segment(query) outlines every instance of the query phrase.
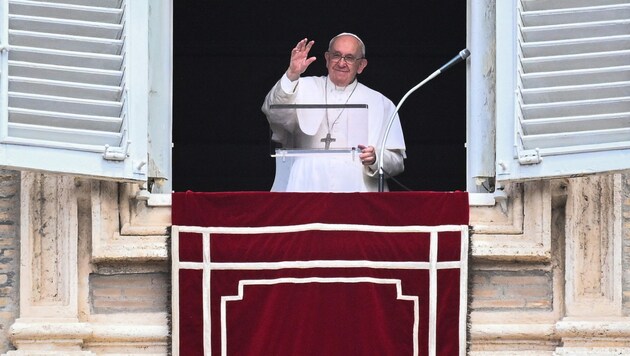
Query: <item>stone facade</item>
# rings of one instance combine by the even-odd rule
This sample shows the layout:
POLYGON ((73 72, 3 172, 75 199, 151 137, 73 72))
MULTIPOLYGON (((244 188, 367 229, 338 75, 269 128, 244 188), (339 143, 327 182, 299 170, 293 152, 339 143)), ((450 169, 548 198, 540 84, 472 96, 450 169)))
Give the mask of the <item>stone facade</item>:
MULTIPOLYGON (((169 353, 170 268, 168 244, 170 220, 169 200, 154 196, 147 200, 137 195, 138 187, 133 184, 33 172, 0 170, 0 355, 164 355, 169 353)), ((471 255, 469 273, 469 355, 630 355, 630 172, 572 178, 509 183, 496 198, 496 203, 471 207, 471 255)), ((496 94, 494 21, 496 0, 468 1, 478 27, 470 29, 478 50, 472 55, 482 58, 472 70, 475 87, 469 90, 480 108, 474 116, 495 117, 496 94)), ((494 127, 490 124, 479 133, 487 136, 482 146, 492 146, 494 127)))
POLYGON ((623 190, 624 194, 622 195, 623 203, 623 207, 622 212, 623 216, 622 220, 623 224, 622 261, 622 289, 623 293, 622 304, 623 315, 630 315, 630 176, 625 175, 623 181, 623 190))
MULTIPOLYGON (((167 247, 170 212, 168 200, 161 202, 138 200, 136 185, 28 172, 0 171, 0 237, 1 247, 0 294, 1 352, 7 355, 166 355, 169 349, 170 270, 167 247)), ((470 207, 472 228, 469 294, 470 328, 469 355, 609 355, 630 354, 629 282, 630 258, 630 173, 518 183, 505 188, 506 201, 494 205, 470 207)))
POLYGON ((8 276, 2 293, 6 292, 7 302, 3 307, 2 321, 2 353, 8 355, 164 355, 168 353, 169 335, 168 319, 170 278, 166 243, 170 221, 170 206, 136 198, 138 187, 133 184, 98 181, 82 178, 40 173, 3 171, 0 196, 11 203, 4 203, 7 218, 1 221, 10 227, 2 237, 4 251, 14 259, 4 261, 2 274, 8 276), (19 261, 16 252, 16 246, 20 246, 19 261), (19 274, 19 285, 15 282, 19 274))
POLYGON ((19 242, 20 228, 19 216, 20 186, 19 172, 14 171, 0 170, 0 333, 0 351, 5 352, 13 348, 9 336, 8 330, 19 314, 19 266, 20 246, 19 242))
POLYGON ((519 184, 524 188, 510 192, 507 207, 502 213, 486 214, 482 212, 493 208, 472 207, 472 224, 478 230, 472 237, 473 251, 471 270, 470 296, 471 330, 469 339, 471 355, 613 355, 630 354, 630 319, 627 308, 628 282, 628 202, 629 190, 627 174, 611 174, 519 184), (513 214, 519 214, 511 232, 504 223, 502 231, 491 231, 493 225, 488 218, 498 222, 513 214), (516 205, 524 204, 521 212, 516 205), (496 244, 495 249, 490 244, 493 239, 496 244))

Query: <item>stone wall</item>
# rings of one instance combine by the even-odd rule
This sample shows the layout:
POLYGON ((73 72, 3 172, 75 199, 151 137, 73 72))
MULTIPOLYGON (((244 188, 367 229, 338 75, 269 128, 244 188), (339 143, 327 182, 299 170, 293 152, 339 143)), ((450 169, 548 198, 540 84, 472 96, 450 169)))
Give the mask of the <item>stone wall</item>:
POLYGON ((168 291, 169 293, 170 274, 164 273, 148 273, 114 274, 110 275, 94 273, 90 275, 90 296, 91 313, 96 314, 129 313, 166 312, 169 301, 168 291))
POLYGON ((515 311, 550 311, 553 307, 553 276, 549 268, 545 266, 529 265, 519 263, 502 265, 498 270, 496 264, 488 264, 478 263, 474 268, 472 275, 470 289, 473 294, 471 309, 478 311, 485 311, 507 313, 515 311))
POLYGON ((0 170, 0 353, 4 353, 13 348, 8 336, 8 330, 18 316, 19 312, 19 237, 19 217, 20 175, 18 171, 0 170))
MULTIPOLYGON (((7 344, 3 354, 12 356, 41 355, 43 350, 48 355, 166 355, 169 348, 169 332, 168 317, 170 280, 167 247, 170 206, 152 203, 135 197, 139 186, 129 183, 120 183, 68 176, 30 172, 19 172, 10 176, 14 187, 9 211, 14 212, 12 235, 14 243, 20 242, 19 264, 16 258, 10 262, 14 278, 19 267, 20 282, 19 295, 15 288, 6 310, 13 311, 0 334, 7 344), (18 234, 16 218, 19 214, 21 227, 18 234)), ((0 186, 0 198, 4 190, 4 186, 0 186)))
MULTIPOLYGON (((168 352, 168 320, 170 275, 167 246, 170 209, 168 205, 157 206, 136 198, 137 187, 129 184, 0 170, 0 353, 10 355, 31 355, 41 347, 56 351, 50 355, 162 355, 168 352)), ((505 189, 506 200, 493 206, 471 207, 472 235, 470 277, 470 355, 609 355, 630 353, 630 173, 512 184, 505 189)))
POLYGON ((500 211, 490 207, 472 207, 473 228, 477 226, 478 235, 473 234, 473 249, 478 251, 472 255, 470 294, 471 331, 470 338, 471 355, 609 355, 630 354, 629 281, 630 257, 630 182, 628 173, 551 180, 540 186, 540 182, 525 182, 521 192, 514 186, 507 199, 512 201, 500 211), (518 212, 518 195, 523 198, 523 210, 518 212), (523 220, 506 218, 511 214, 522 215, 523 220), (494 249, 478 246, 486 246, 491 240, 496 244, 494 249), (548 217, 540 213, 548 207, 548 217), (522 253, 523 248, 532 249, 527 253, 522 253), (542 200, 532 205, 542 195, 542 200), (512 251, 511 256, 503 251, 512 251), (494 222, 486 226, 487 220, 494 222))
POLYGON ((623 180, 623 251, 622 255, 623 271, 623 309, 624 315, 630 315, 630 174, 625 174, 623 180))

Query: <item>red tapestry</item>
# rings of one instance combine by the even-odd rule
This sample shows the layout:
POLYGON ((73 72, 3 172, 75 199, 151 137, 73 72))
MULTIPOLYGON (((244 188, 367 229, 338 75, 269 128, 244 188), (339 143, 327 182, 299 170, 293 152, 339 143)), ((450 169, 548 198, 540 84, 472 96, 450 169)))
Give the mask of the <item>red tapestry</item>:
POLYGON ((465 355, 466 325, 468 230, 468 195, 463 192, 314 193, 279 193, 263 192, 203 193, 173 193, 172 209, 173 229, 173 355, 318 355, 337 356, 360 355, 465 355))

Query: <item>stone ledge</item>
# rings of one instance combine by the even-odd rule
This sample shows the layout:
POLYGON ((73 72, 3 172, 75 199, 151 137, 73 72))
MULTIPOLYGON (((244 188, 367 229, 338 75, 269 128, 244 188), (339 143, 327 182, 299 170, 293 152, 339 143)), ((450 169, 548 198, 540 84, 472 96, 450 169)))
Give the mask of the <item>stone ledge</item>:
POLYGON ((551 351, 545 351, 535 350, 535 355, 532 350, 524 350, 514 351, 516 350, 508 351, 487 351, 471 351, 467 354, 470 356, 530 356, 534 355, 539 356, 553 356, 555 352, 551 351))
POLYGON ((166 342, 169 335, 169 329, 167 325, 123 324, 91 324, 92 333, 86 341, 88 343, 92 343, 96 342, 103 343, 103 342, 110 343, 120 342, 131 343, 142 343, 151 342, 162 343, 166 342))
POLYGON ((515 340, 513 341, 524 340, 555 341, 555 325, 550 323, 538 323, 516 324, 490 324, 472 323, 470 333, 472 342, 484 342, 488 340, 496 341, 515 340))
POLYGON ((109 239, 106 244, 100 244, 98 248, 93 250, 92 255, 92 260, 96 263, 110 261, 108 262, 122 261, 127 262, 162 261, 166 261, 168 257, 167 240, 168 236, 123 236, 116 234, 114 237, 109 239))
POLYGON ((585 342, 589 340, 598 339, 598 340, 613 339, 616 341, 624 340, 630 343, 630 318, 622 317, 614 317, 610 318, 601 318, 589 320, 574 318, 566 318, 556 323, 555 329, 557 334, 564 339, 575 340, 584 339, 585 342))
POLYGON ((19 318, 10 328, 11 336, 13 340, 20 340, 57 339, 82 339, 93 333, 89 323, 78 322, 76 319, 54 318, 49 319, 19 318))
POLYGON ((27 350, 9 351, 4 355, 11 356, 96 356, 96 354, 88 351, 42 351, 36 349, 42 347, 39 345, 34 345, 32 350, 27 350))
POLYGON ((483 323, 472 323, 470 332, 471 356, 490 355, 529 355, 535 351, 537 355, 603 355, 630 355, 630 318, 622 317, 611 317, 611 318, 587 320, 574 318, 566 318, 555 323, 523 323, 519 324, 483 323), (550 348, 555 351, 545 351, 540 348, 550 348))
POLYGON ((18 356, 27 355, 96 355, 90 351, 84 351, 92 348, 124 350, 120 354, 130 355, 136 353, 145 354, 147 349, 157 349, 164 350, 168 347, 169 331, 165 313, 155 313, 157 314, 124 315, 119 323, 105 322, 105 319, 88 322, 79 322, 75 319, 69 318, 57 318, 45 319, 23 318, 19 319, 11 326, 10 330, 13 343, 17 346, 18 350, 10 352, 6 355, 18 356), (145 323, 140 323, 131 321, 126 323, 121 320, 135 317, 145 323))
POLYGON ((614 347, 610 348, 606 347, 604 348, 582 347, 577 348, 567 347, 557 348, 553 356, 561 356, 565 355, 569 356, 591 356, 595 355, 600 356, 609 356, 630 355, 630 347, 626 347, 616 348, 614 347))

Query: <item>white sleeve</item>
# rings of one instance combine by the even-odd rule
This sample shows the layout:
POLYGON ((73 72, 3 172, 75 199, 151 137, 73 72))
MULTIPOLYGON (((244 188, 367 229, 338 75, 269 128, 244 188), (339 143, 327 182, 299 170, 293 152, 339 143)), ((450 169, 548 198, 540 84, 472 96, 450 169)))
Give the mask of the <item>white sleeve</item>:
POLYGON ((288 94, 295 94, 299 81, 299 79, 295 81, 291 81, 285 73, 280 80, 280 85, 283 91, 288 94))
MULTIPOLYGON (((406 155, 404 150, 392 149, 385 149, 384 156, 384 160, 383 169, 388 175, 392 176, 396 176, 404 171, 404 159, 406 155)), ((369 176, 374 177, 378 172, 378 161, 380 154, 377 153, 375 162, 371 165, 365 167, 366 173, 369 176)))
POLYGON ((265 98, 261 109, 266 116, 272 131, 272 140, 279 142, 285 146, 289 143, 290 133, 293 132, 297 124, 297 115, 295 109, 284 109, 272 110, 270 105, 279 104, 290 104, 295 102, 297 94, 295 90, 299 81, 291 82, 285 73, 280 80, 274 85, 265 98))

